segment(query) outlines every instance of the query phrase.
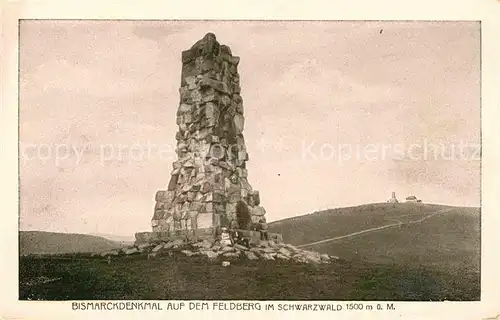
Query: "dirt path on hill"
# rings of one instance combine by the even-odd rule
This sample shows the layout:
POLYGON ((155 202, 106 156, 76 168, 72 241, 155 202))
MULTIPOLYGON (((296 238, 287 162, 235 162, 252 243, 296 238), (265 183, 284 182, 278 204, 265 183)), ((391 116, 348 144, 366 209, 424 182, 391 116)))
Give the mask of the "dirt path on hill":
POLYGON ((295 246, 298 248, 310 246, 329 242, 333 241, 352 237, 381 230, 393 227, 412 224, 421 223, 430 218, 443 213, 453 210, 453 208, 447 208, 449 209, 444 209, 433 212, 420 219, 412 221, 404 222, 394 219, 392 219, 398 222, 378 227, 371 228, 355 232, 345 235, 326 239, 306 244, 295 246))

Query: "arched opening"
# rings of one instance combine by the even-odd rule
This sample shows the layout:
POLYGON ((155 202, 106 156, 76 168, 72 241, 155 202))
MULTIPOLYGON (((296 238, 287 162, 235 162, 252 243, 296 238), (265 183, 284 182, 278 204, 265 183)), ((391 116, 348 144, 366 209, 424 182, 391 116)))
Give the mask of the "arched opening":
POLYGON ((236 209, 236 218, 238 225, 239 229, 249 230, 251 227, 252 222, 250 212, 247 206, 243 201, 239 201, 237 204, 236 209))

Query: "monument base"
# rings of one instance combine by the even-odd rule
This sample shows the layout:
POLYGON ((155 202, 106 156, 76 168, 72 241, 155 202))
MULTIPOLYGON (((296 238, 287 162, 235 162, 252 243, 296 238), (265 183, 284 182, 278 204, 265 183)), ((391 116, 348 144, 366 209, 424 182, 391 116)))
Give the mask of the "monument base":
MULTIPOLYGON (((216 237, 213 228, 207 228, 203 229, 197 229, 195 233, 193 230, 180 230, 169 232, 139 232, 135 234, 135 244, 138 245, 146 243, 164 242, 176 240, 184 240, 188 242, 195 242, 205 240, 214 241, 216 237)), ((261 233, 258 231, 236 229, 241 234, 243 238, 248 239, 250 243, 258 244, 261 240, 261 233)), ((277 243, 282 243, 282 235, 278 233, 268 233, 268 240, 272 240, 277 243)))

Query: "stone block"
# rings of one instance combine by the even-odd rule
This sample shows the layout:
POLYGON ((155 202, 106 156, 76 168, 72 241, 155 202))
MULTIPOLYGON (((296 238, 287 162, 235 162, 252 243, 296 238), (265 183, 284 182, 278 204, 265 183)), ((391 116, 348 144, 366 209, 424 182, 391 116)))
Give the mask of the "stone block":
MULTIPOLYGON (((189 96, 192 103, 197 104, 202 103, 203 101, 203 96, 200 90, 194 89, 196 90, 191 90, 189 96)), ((194 112, 193 113, 194 115, 194 112)))
POLYGON ((217 252, 211 251, 203 251, 202 254, 207 256, 209 259, 213 259, 217 258, 219 254, 217 252))
POLYGON ((212 59, 203 59, 203 60, 200 66, 200 70, 204 73, 210 71, 219 71, 220 68, 218 64, 212 59))
POLYGON ((290 257, 280 253, 279 252, 276 256, 277 259, 285 260, 289 260, 292 258, 290 257))
POLYGON ((151 241, 151 232, 139 232, 135 234, 136 244, 147 243, 151 241))
POLYGON ((201 190, 199 191, 204 194, 210 192, 212 189, 212 187, 210 183, 208 182, 204 182, 202 186, 201 185, 201 190))
POLYGON ((182 250, 181 252, 187 256, 190 257, 197 254, 196 252, 193 252, 189 250, 182 250))
POLYGON ((155 211, 156 213, 156 211, 165 209, 165 202, 161 201, 156 200, 158 201, 155 204, 154 212, 155 211))
POLYGON ((193 106, 189 104, 183 103, 182 102, 179 106, 178 110, 178 114, 179 116, 185 113, 191 112, 193 110, 193 106))
POLYGON ((278 252, 279 253, 285 256, 290 257, 292 254, 292 252, 283 247, 279 249, 278 252))
POLYGON ((157 240, 154 242, 162 241, 166 241, 170 240, 170 235, 173 230, 173 221, 169 219, 168 218, 166 223, 159 232, 156 232, 157 236, 157 240))
POLYGON ((260 204, 260 195, 259 191, 255 190, 253 190, 249 195, 252 199, 253 205, 255 206, 259 206, 260 204))
POLYGON ((181 103, 185 103, 190 104, 190 91, 187 86, 181 86, 179 90, 180 98, 181 103))
POLYGON ((137 247, 139 250, 143 250, 150 247, 152 245, 149 243, 144 243, 137 245, 137 247))
POLYGON ((136 254, 134 253, 139 253, 139 249, 135 247, 131 248, 125 249, 124 250, 123 252, 127 255, 136 254))
POLYGON ((178 220, 181 219, 182 215, 181 211, 182 207, 182 202, 178 201, 180 200, 175 200, 177 201, 174 206, 173 214, 173 218, 174 220, 178 220))
POLYGON ((113 251, 107 251, 100 254, 102 257, 111 256, 115 256, 119 255, 119 252, 115 250, 111 250, 113 251))
POLYGON ((182 203, 181 209, 180 211, 182 215, 182 217, 184 217, 186 213, 190 210, 190 203, 186 201, 187 202, 182 203))
POLYGON ((201 240, 206 239, 212 242, 213 242, 214 238, 214 230, 216 230, 212 227, 208 228, 198 228, 196 233, 198 240, 201 240))
POLYGON ((241 193, 238 189, 238 191, 229 193, 227 199, 228 203, 235 204, 242 200, 241 193))
POLYGON ((213 193, 207 193, 204 197, 204 202, 214 202, 213 193))
POLYGON ((218 160, 217 165, 220 167, 226 170, 231 170, 232 168, 232 167, 228 162, 224 161, 219 161, 218 160))
POLYGON ((217 228, 221 226, 221 216, 220 214, 215 212, 213 215, 213 217, 212 224, 214 229, 213 229, 214 231, 216 227, 217 228))
POLYGON ((257 207, 250 208, 250 212, 252 216, 257 216, 261 217, 265 215, 266 213, 265 209, 264 208, 260 206, 255 206, 257 207))
POLYGON ((215 102, 217 102, 219 98, 219 94, 214 91, 213 89, 214 88, 209 88, 212 89, 214 92, 209 94, 206 94, 202 95, 200 103, 215 102))
POLYGON ((229 245, 225 246, 223 246, 220 250, 221 254, 222 253, 234 252, 235 251, 233 247, 229 245))
POLYGON ((153 252, 157 252, 163 248, 164 244, 162 244, 164 243, 160 244, 154 247, 151 251, 153 252))
POLYGON ((210 158, 209 163, 212 165, 218 165, 218 161, 224 159, 226 151, 225 150, 223 146, 219 144, 212 144, 210 147, 209 156, 210 158))
POLYGON ((171 175, 171 178, 168 185, 168 191, 172 191, 176 189, 178 180, 179 179, 179 175, 177 174, 173 174, 175 175, 171 175))
POLYGON ((222 95, 219 100, 221 105, 225 107, 227 107, 231 105, 231 99, 230 97, 226 95, 222 95))
POLYGON ((165 199, 166 191, 162 190, 160 190, 156 192, 155 197, 155 201, 163 201, 165 199))
POLYGON ((238 66, 238 65, 240 61, 240 57, 236 56, 232 56, 231 59, 231 61, 230 61, 232 65, 236 66, 234 67, 238 66))
POLYGON ((194 201, 190 203, 189 210, 191 212, 199 212, 202 206, 202 202, 200 201, 194 201))
POLYGON ((274 242, 278 243, 282 243, 283 241, 282 234, 276 233, 268 233, 268 236, 270 240, 271 238, 274 242))
POLYGON ((245 178, 240 178, 240 183, 241 187, 247 190, 247 191, 251 191, 253 190, 251 185, 249 184, 247 179, 245 178))
POLYGON ((183 193, 181 188, 175 200, 176 204, 181 204, 187 200, 187 195, 184 191, 183 193))
POLYGON ((241 188, 240 191, 240 195, 241 199, 245 200, 245 202, 248 197, 248 190, 241 188))
POLYGON ((260 216, 251 215, 251 220, 254 225, 258 224, 261 218, 260 216))
POLYGON ((234 93, 232 95, 232 100, 236 103, 242 103, 243 100, 242 99, 241 95, 234 93))
POLYGON ((236 134, 239 134, 243 132, 244 128, 244 118, 242 114, 238 113, 236 113, 233 119, 234 129, 235 127, 236 134))
POLYGON ((178 141, 182 139, 183 138, 182 133, 178 131, 177 133, 176 131, 175 139, 178 141))
POLYGON ((212 247, 212 243, 211 242, 207 240, 203 240, 203 241, 197 243, 196 246, 200 248, 209 249, 212 247))
POLYGON ((248 172, 247 174, 247 169, 239 167, 235 170, 237 170, 237 173, 239 177, 247 178, 248 172))
MULTIPOLYGON (((210 130, 207 128, 202 128, 197 132, 196 137, 198 140, 202 140, 208 138, 206 137, 210 134, 210 130)), ((204 150, 200 150, 202 154, 204 150)), ((202 149, 201 147, 200 149, 202 149)))
POLYGON ((233 81, 238 81, 237 77, 235 76, 239 75, 237 73, 237 69, 235 65, 233 64, 232 63, 229 67, 229 71, 232 77, 233 77, 233 81))
POLYGON ((197 217, 197 225, 199 229, 207 228, 211 228, 213 224, 213 213, 199 213, 197 217))
POLYGON ((174 242, 175 241, 171 240, 170 241, 165 243, 163 247, 163 249, 169 249, 173 248, 174 244, 174 242))
POLYGON ((224 193, 219 190, 214 190, 212 194, 213 197, 212 201, 216 203, 220 203, 224 201, 225 199, 224 193))
POLYGON ((194 76, 188 76, 184 77, 184 78, 189 90, 193 90, 196 89, 196 76, 192 75, 194 76))
POLYGON ((228 214, 232 213, 236 213, 236 208, 237 204, 235 203, 227 203, 226 206, 226 213, 228 214))
POLYGON ((259 259, 257 255, 253 252, 247 251, 245 251, 245 257, 246 255, 247 259, 252 260, 257 260, 259 259))
POLYGON ((233 87, 233 90, 231 90, 235 93, 240 94, 241 92, 241 87, 237 84, 236 83, 233 87))
POLYGON ((191 169, 194 168, 194 164, 193 160, 190 159, 186 160, 183 164, 183 168, 187 169, 191 169))
POLYGON ((276 253, 276 249, 274 248, 269 247, 265 247, 260 249, 261 252, 269 254, 270 253, 276 253))
POLYGON ((227 178, 224 178, 224 188, 225 190, 229 190, 229 188, 230 188, 232 184, 229 178, 225 177, 227 178))
POLYGON ((244 161, 248 160, 248 154, 245 150, 242 150, 238 151, 238 160, 240 161, 244 161))
POLYGON ((234 244, 234 248, 237 249, 241 250, 242 251, 246 251, 250 249, 242 245, 238 244, 234 244))
POLYGON ((230 49, 227 45, 220 45, 219 51, 219 55, 227 55, 231 56, 232 54, 232 53, 230 49))
POLYGON ((227 252, 222 255, 225 257, 236 258, 240 256, 240 253, 232 252, 227 252))
POLYGON ((321 261, 330 262, 330 260, 331 260, 329 255, 327 254, 321 254, 320 257, 321 261))
POLYGON ((265 260, 269 260, 273 261, 275 260, 273 256, 269 254, 263 254, 262 256, 265 260))
POLYGON ((190 50, 184 50, 186 51, 182 51, 181 58, 182 56, 182 63, 185 64, 186 64, 194 60, 196 56, 196 54, 190 50))
POLYGON ((189 193, 188 191, 187 200, 188 201, 190 202, 194 201, 194 200, 196 196, 196 192, 192 191, 190 191, 189 193))
POLYGON ((218 108, 214 103, 210 102, 204 104, 204 116, 209 119, 213 119, 218 118, 220 113, 218 108))
POLYGON ((230 91, 227 84, 221 81, 216 80, 212 79, 205 75, 201 82, 200 83, 201 88, 208 87, 210 87, 218 91, 223 93, 230 94, 230 91))
POLYGON ((203 211, 208 212, 214 212, 213 202, 212 204, 212 202, 208 202, 206 203, 205 204, 205 210, 203 211))

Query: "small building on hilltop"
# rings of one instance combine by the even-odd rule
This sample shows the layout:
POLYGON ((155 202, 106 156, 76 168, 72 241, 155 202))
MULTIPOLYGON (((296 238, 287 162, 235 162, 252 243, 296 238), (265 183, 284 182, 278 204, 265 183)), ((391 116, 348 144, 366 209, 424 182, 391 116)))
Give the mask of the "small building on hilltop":
POLYGON ((422 201, 415 196, 413 195, 411 195, 405 198, 406 202, 417 203, 421 203, 422 201))
POLYGON ((399 203, 398 199, 396 197, 395 192, 392 192, 392 195, 390 199, 386 201, 388 202, 386 203, 399 203))

